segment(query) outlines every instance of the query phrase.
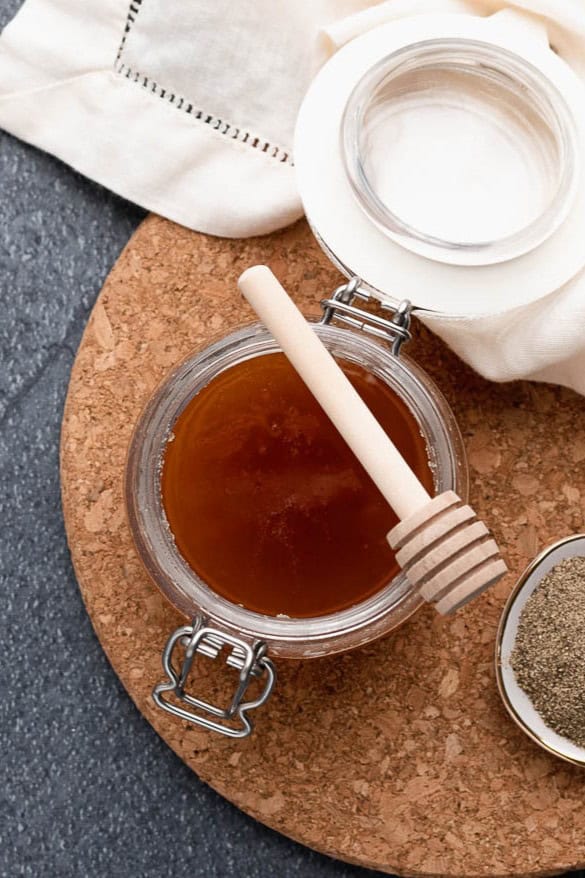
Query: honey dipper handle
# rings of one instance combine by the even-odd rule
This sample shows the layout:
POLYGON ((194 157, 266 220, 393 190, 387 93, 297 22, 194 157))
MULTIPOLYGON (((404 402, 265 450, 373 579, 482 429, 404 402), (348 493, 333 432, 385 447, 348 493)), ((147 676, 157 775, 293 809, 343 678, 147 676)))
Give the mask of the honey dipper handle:
POLYGON ((400 453, 363 401, 334 359, 317 336, 274 275, 267 266, 259 265, 247 269, 239 279, 239 288, 262 322, 274 337, 287 357, 400 519, 406 519, 430 502, 430 497, 400 453))

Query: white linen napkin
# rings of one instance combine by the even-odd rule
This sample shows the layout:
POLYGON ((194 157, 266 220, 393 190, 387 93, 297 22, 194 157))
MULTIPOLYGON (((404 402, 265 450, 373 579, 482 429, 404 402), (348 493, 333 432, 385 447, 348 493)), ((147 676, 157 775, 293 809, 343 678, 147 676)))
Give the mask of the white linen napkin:
MULTIPOLYGON (((428 12, 456 12, 486 16, 510 4, 492 0, 389 0, 377 4, 364 0, 237 0, 131 0, 28 0, 0 37, 0 125, 13 134, 61 158, 81 172, 127 198, 188 227, 213 234, 234 237, 266 233, 286 225, 303 214, 295 183, 291 150, 296 113, 309 82, 320 65, 344 43, 368 29, 393 18, 428 12)), ((498 381, 521 378, 556 382, 585 391, 585 274, 581 273, 562 289, 521 308, 511 301, 506 311, 471 319, 422 314, 422 319, 464 359, 485 376, 498 381)), ((554 49, 585 79, 585 0, 516 0, 515 6, 545 19, 554 49)))

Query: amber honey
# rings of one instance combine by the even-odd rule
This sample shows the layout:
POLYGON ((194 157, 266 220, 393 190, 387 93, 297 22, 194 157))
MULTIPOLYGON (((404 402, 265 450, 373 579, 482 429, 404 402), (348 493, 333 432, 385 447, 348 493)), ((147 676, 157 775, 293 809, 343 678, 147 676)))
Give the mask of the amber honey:
MULTIPOLYGON (((190 566, 211 589, 230 601, 262 614, 302 618, 333 613, 359 603, 384 587, 399 569, 385 536, 398 520, 380 493, 283 354, 273 353, 243 361, 219 374, 188 403, 176 422, 164 454, 161 483, 164 510, 179 551, 190 566)), ((434 491, 426 444, 416 420, 404 402, 380 379, 357 364, 339 360, 344 372, 429 491, 434 491)))

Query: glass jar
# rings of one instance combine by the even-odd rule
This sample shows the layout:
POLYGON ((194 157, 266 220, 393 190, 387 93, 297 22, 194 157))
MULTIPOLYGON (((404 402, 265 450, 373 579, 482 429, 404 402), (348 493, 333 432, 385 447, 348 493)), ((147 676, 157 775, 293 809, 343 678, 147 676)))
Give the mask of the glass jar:
MULTIPOLYGON (((401 572, 366 601, 336 613, 312 618, 282 618, 255 613, 218 595, 196 574, 179 553, 164 514, 160 482, 164 449, 178 417, 192 398, 224 370, 246 360, 279 351, 275 340, 262 325, 254 324, 237 330, 184 361, 161 385, 145 407, 132 439, 127 460, 125 494, 131 532, 144 567, 164 595, 191 622, 171 635, 162 660, 169 679, 155 688, 154 699, 162 708, 191 721, 235 737, 244 736, 252 730, 247 711, 267 699, 275 679, 271 656, 287 659, 307 659, 353 649, 387 633, 407 619, 424 601, 401 572), (239 684, 231 706, 225 711, 184 692, 184 683, 197 651, 215 657, 224 646, 230 653, 226 662, 239 670, 239 684), (264 689, 259 701, 244 702, 246 687, 254 676, 264 679, 264 689), (180 671, 177 667, 176 651, 185 648, 180 671), (225 721, 239 719, 236 727, 225 721)), ((437 492, 453 490, 465 501, 468 489, 466 460, 462 438, 448 404, 432 380, 408 358, 398 355, 401 342, 408 337, 408 310, 402 305, 391 321, 352 306, 356 283, 342 286, 325 304, 325 318, 312 327, 332 354, 360 365, 386 383, 407 405, 424 435, 437 492), (366 331, 356 331, 330 323, 335 318, 366 331)))

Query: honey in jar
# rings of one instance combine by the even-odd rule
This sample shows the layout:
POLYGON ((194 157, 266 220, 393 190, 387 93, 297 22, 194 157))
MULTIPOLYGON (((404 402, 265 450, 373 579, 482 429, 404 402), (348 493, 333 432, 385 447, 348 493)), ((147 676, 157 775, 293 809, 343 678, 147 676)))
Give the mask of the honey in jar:
MULTIPOLYGON (((283 354, 273 353, 247 359, 223 371, 190 400, 176 421, 163 458, 161 486, 164 511, 179 552, 194 571, 215 593, 236 604, 265 615, 304 618, 334 613, 364 601, 390 582, 400 569, 385 536, 398 520, 351 450, 283 354)), ((403 400, 382 380, 356 363, 339 359, 339 365, 429 492, 434 491, 426 444, 417 421, 403 400)))

